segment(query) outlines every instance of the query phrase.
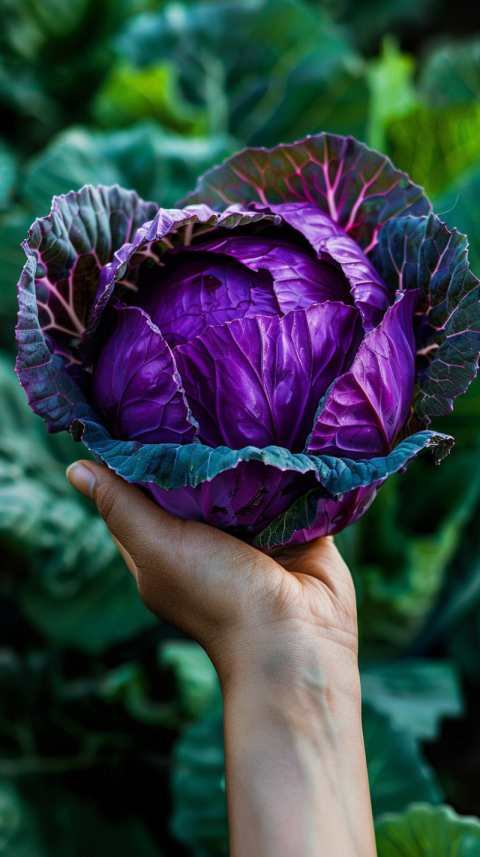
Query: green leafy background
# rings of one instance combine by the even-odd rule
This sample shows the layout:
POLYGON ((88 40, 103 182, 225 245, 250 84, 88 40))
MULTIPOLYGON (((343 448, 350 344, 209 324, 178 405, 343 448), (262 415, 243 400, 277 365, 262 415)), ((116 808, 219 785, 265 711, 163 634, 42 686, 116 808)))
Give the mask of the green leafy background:
MULTIPOLYGON (((480 275, 480 14, 474 4, 461 11, 446 0, 190 0, 172 3, 149 0, 0 0, 0 645, 0 857, 206 857, 228 853, 221 696, 215 671, 202 649, 148 612, 94 507, 70 489, 63 472, 79 451, 68 435, 47 435, 43 422, 32 415, 13 372, 16 284, 25 255, 19 246, 34 218, 48 213, 52 196, 92 183, 118 183, 169 207, 194 187, 197 176, 243 146, 284 144, 321 130, 352 135, 385 152, 427 190, 441 219, 469 236, 471 268, 480 275)), ((457 446, 438 468, 427 454, 387 481, 366 516, 336 539, 354 575, 359 607, 364 729, 379 857, 480 856, 480 741, 480 378, 455 403, 454 412, 432 426, 455 437, 457 446)))

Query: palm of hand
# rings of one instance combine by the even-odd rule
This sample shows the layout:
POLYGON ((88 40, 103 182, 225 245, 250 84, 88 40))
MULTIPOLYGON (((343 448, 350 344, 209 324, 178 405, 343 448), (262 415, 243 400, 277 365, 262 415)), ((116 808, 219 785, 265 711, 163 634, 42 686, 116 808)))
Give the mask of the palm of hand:
MULTIPOLYGON (((268 553, 263 553, 224 533, 202 524, 172 518, 150 503, 151 513, 164 523, 169 518, 168 536, 158 548, 151 546, 147 563, 137 564, 137 580, 142 598, 151 610, 197 639, 211 655, 227 637, 249 637, 258 641, 259 636, 283 633, 292 639, 307 634, 339 643, 356 654, 357 644, 356 603, 352 578, 331 537, 321 538, 306 544, 276 548, 268 553)), ((157 544, 160 527, 155 527, 157 544)))
POLYGON ((237 651, 270 645, 271 640, 283 640, 285 650, 305 642, 334 644, 335 658, 340 648, 357 657, 357 635, 355 595, 350 573, 330 537, 320 538, 305 544, 276 548, 268 553, 263 553, 231 536, 205 524, 175 518, 154 504, 135 486, 129 484, 100 466, 88 461, 88 468, 96 474, 96 484, 93 497, 132 573, 136 579, 141 597, 149 609, 164 620, 184 631, 203 646, 213 659, 223 651, 237 651))

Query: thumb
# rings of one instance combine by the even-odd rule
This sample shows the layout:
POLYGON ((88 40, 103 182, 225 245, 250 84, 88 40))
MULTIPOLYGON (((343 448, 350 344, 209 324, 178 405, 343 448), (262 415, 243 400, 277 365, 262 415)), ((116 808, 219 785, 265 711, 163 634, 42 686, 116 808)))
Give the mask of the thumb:
POLYGON ((142 504, 142 499, 146 499, 140 491, 104 466, 88 461, 80 460, 72 464, 67 468, 66 475, 70 484, 94 502, 101 516, 105 520, 111 535, 131 574, 137 581, 137 571, 134 559, 129 551, 133 548, 131 535, 134 531, 135 519, 140 511, 138 503, 142 504))
POLYGON ((146 497, 139 488, 123 479, 105 466, 86 460, 80 460, 69 466, 66 475, 70 484, 94 502, 101 516, 107 525, 113 538, 129 569, 136 579, 136 561, 144 559, 145 549, 151 541, 152 531, 156 534, 156 543, 164 532, 179 521, 163 510, 146 497))
POLYGON ((186 523, 170 515, 150 500, 139 488, 125 480, 103 465, 85 460, 73 463, 67 470, 68 481, 78 490, 93 501, 106 524, 129 570, 136 581, 141 598, 150 610, 172 624, 178 624, 169 608, 178 598, 179 579, 178 570, 187 558, 180 555, 188 553, 188 532, 180 533, 181 525, 186 523))
POLYGON ((239 567, 244 570, 245 560, 250 560, 249 565, 257 560, 258 552, 228 535, 203 523, 182 520, 169 514, 148 498, 139 488, 120 477, 103 465, 84 460, 73 463, 67 470, 67 478, 71 484, 95 503, 137 583, 142 599, 151 610, 175 625, 168 606, 180 600, 186 603, 193 597, 205 596, 207 580, 220 571, 227 569, 233 574, 239 567))

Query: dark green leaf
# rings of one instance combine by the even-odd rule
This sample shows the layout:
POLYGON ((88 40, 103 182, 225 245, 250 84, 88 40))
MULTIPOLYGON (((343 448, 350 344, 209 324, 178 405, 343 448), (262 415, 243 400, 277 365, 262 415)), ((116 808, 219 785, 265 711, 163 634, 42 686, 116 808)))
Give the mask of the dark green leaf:
POLYGON ((21 588, 19 601, 23 612, 30 622, 48 639, 56 644, 77 648, 91 654, 102 652, 114 645, 134 637, 155 626, 159 620, 142 604, 135 583, 121 561, 119 560, 85 584, 72 598, 61 598, 50 595, 38 584, 27 582, 21 588))
POLYGON ((165 207, 170 207, 194 184, 198 174, 226 157, 231 152, 233 144, 224 137, 197 137, 189 138, 166 132, 157 123, 140 123, 129 129, 104 133, 80 127, 72 128, 53 139, 48 147, 26 165, 23 189, 24 200, 35 216, 50 211, 53 196, 76 190, 86 184, 117 184, 135 190, 145 199, 153 199, 165 207))
POLYGON ((225 786, 223 734, 223 718, 221 712, 203 719, 184 731, 174 750, 171 784, 174 807, 171 823, 171 831, 179 841, 192 848, 198 857, 205 852, 228 855, 228 831, 225 786))
POLYGON ((401 52, 398 42, 392 36, 385 36, 379 57, 370 61, 368 68, 368 80, 370 93, 368 135, 368 141, 370 146, 378 151, 384 151, 386 147, 385 132, 389 122, 393 119, 408 115, 417 104, 417 97, 413 82, 413 76, 415 69, 415 62, 413 56, 401 52))
POLYGON ((442 220, 446 222, 449 229, 457 228, 469 236, 469 256, 472 270, 480 275, 480 167, 475 165, 459 175, 457 179, 445 189, 443 193, 436 200, 435 208, 442 220))
POLYGON ((474 817, 460 816, 449 806, 432 807, 426 804, 413 804, 406 812, 400 815, 386 815, 377 822, 375 831, 378 853, 378 857, 478 857, 480 853, 480 821, 474 817))
MULTIPOLYGON (((319 12, 312 13, 305 5, 287 0, 237 0, 237 2, 175 4, 133 21, 117 41, 117 51, 122 60, 126 57, 137 66, 150 68, 161 61, 173 64, 180 76, 181 84, 192 105, 202 105, 208 115, 210 133, 230 132, 243 141, 270 146, 280 139, 291 140, 325 128, 341 133, 363 135, 366 119, 366 90, 363 62, 319 12)), ((152 104, 151 116, 156 115, 152 104)))
POLYGON ((151 7, 153 0, 73 0, 69 3, 53 0, 1 0, 0 5, 0 103, 8 111, 3 123, 5 131, 23 153, 31 153, 37 150, 55 133, 75 121, 90 121, 89 101, 111 65, 112 55, 108 42, 109 37, 127 17, 151 7))
POLYGON ((173 726, 178 725, 180 712, 175 700, 160 702, 152 699, 149 694, 148 680, 143 666, 136 662, 126 662, 108 673, 98 684, 96 692, 100 699, 106 702, 122 704, 129 715, 136 720, 145 725, 154 726, 166 725, 173 726))
POLYGON ((445 43, 434 49, 427 58, 422 70, 419 83, 420 91, 432 105, 447 106, 452 103, 461 104, 480 100, 480 40, 477 35, 463 40, 458 40, 445 43))
POLYGON ((424 187, 429 197, 437 197, 447 188, 450 183, 472 164, 478 163, 479 155, 478 141, 480 133, 480 104, 479 103, 453 104, 444 109, 436 107, 419 106, 406 116, 389 120, 386 127, 386 150, 394 163, 400 168, 406 171, 413 181, 424 187))
POLYGON ((72 128, 53 138, 48 147, 26 163, 22 194, 25 203, 35 216, 44 216, 50 212, 53 197, 62 195, 88 184, 99 185, 99 173, 103 178, 102 184, 112 184, 119 183, 120 175, 113 164, 105 160, 100 160, 95 135, 81 128, 72 128))
POLYGON ((12 194, 16 184, 17 174, 17 161, 11 149, 4 142, 0 137, 0 212, 8 208, 12 194))
MULTIPOLYGON (((479 561, 480 541, 480 532, 478 526, 478 492, 476 498, 471 494, 468 526, 464 527, 461 540, 454 558, 450 564, 439 603, 420 635, 417 645, 422 651, 441 641, 446 650, 455 660, 472 681, 478 682, 478 667, 480 651, 480 623, 479 618, 480 588, 480 565, 479 561)), ((468 456, 466 449, 467 463, 479 480, 478 449, 468 456)))
POLYGON ((27 236, 32 220, 31 215, 22 210, 16 209, 7 214, 0 215, 0 346, 4 348, 13 348, 15 340, 14 330, 17 320, 18 303, 16 286, 21 269, 24 263, 24 253, 21 247, 21 243, 27 236))
MULTIPOLYGON (((458 592, 445 595, 447 609, 453 608, 461 594, 466 577, 457 564, 447 578, 447 572, 458 551, 463 551, 469 531, 475 525, 480 488, 480 458, 478 449, 459 449, 438 468, 428 458, 422 458, 403 475, 390 478, 381 489, 378 500, 350 530, 336 537, 337 543, 346 557, 354 576, 359 598, 359 618, 363 658, 378 658, 398 654, 412 643, 441 596, 446 578, 459 583, 458 592)), ((477 547, 469 548, 469 554, 474 557, 477 547)))
POLYGON ((403 810, 412 801, 426 801, 437 803, 440 797, 440 793, 436 784, 434 774, 423 757, 417 740, 411 733, 394 727, 388 718, 374 710, 370 705, 364 705, 362 709, 362 719, 373 813, 375 817, 387 812, 395 812, 403 810))
POLYGON ((69 33, 77 27, 84 14, 89 0, 73 0, 67 4, 54 0, 17 0, 14 5, 7 0, 3 0, 0 4, 4 26, 3 33, 3 40, 9 43, 12 49, 27 58, 33 57, 46 41, 69 33))
POLYGON ((217 674, 213 665, 205 651, 198 644, 188 640, 171 640, 163 643, 159 650, 159 663, 161 667, 169 667, 174 673, 183 709, 188 718, 197 718, 221 706, 222 698, 217 674))
MULTIPOLYGON (((110 817, 98 807, 94 799, 87 796, 80 797, 66 787, 60 778, 43 776, 36 779, 22 778, 22 796, 30 814, 34 817, 42 850, 37 857, 161 857, 161 853, 140 820, 129 813, 110 811, 110 817)), ((37 851, 20 852, 12 851, 7 857, 36 857, 37 851)))
POLYGON ((434 357, 420 377, 419 383, 421 392, 415 400, 414 406, 417 413, 430 417, 446 414, 452 409, 454 398, 464 392, 477 373, 480 344, 480 283, 469 269, 466 237, 455 230, 451 233, 437 216, 430 214, 428 218, 400 218, 389 221, 380 231, 379 240, 372 257, 373 264, 394 293, 398 289, 420 288, 429 299, 428 319, 433 330, 432 342, 426 342, 426 352, 434 357))
POLYGON ((340 495, 356 488, 374 484, 405 467, 424 449, 434 448, 440 460, 450 449, 452 439, 426 431, 415 434, 400 443, 386 457, 356 461, 331 457, 289 453, 286 449, 272 446, 261 450, 251 446, 238 451, 223 447, 211 448, 198 443, 179 446, 172 444, 153 445, 112 439, 105 428, 96 423, 79 420, 73 430, 91 452, 127 481, 147 483, 151 482, 166 489, 188 485, 195 487, 234 467, 241 461, 258 461, 271 466, 300 473, 313 472, 321 485, 295 502, 287 512, 277 518, 255 538, 255 544, 264 548, 286 543, 297 530, 312 525, 319 504, 326 491, 333 495, 340 495))
POLYGON ((0 435, 27 430, 34 430, 37 424, 41 426, 41 421, 37 420, 31 409, 26 406, 25 397, 15 374, 13 357, 0 351, 0 396, 2 403, 2 407, 0 411, 0 435))
POLYGON ((361 670, 362 699, 378 711, 389 717, 392 725, 400 729, 404 729, 420 739, 433 739, 437 737, 442 719, 446 717, 459 717, 463 712, 463 703, 458 674, 453 663, 415 659, 410 659, 363 666, 361 670))
POLYGON ((47 857, 46 853, 41 846, 38 831, 30 810, 23 800, 15 787, 6 780, 1 779, 0 784, 0 852, 3 857, 47 857))
POLYGON ((206 110, 188 102, 183 98, 179 85, 179 70, 168 63, 158 63, 138 69, 121 59, 111 70, 107 78, 97 93, 92 106, 92 110, 100 126, 107 127, 128 125, 133 122, 145 119, 154 119, 176 132, 187 135, 202 136, 208 132, 206 110))
MULTIPOLYGON (((65 478, 65 464, 79 456, 45 432, 45 425, 29 409, 13 371, 12 361, 0 357, 0 396, 2 403, 0 418, 0 545, 25 560, 31 572, 31 579, 21 585, 20 600, 26 615, 50 640, 94 652, 103 650, 150 627, 157 622, 140 601, 135 585, 117 552, 106 527, 93 508, 72 489, 65 478)), ((66 435, 63 439, 75 446, 66 435)))

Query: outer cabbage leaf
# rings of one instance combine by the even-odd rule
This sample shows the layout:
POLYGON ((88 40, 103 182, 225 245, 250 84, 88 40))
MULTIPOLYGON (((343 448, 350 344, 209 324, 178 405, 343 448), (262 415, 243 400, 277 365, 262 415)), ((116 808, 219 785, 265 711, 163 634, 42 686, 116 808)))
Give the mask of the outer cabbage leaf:
POLYGON ((325 489, 313 489, 297 499, 287 511, 276 518, 260 533, 255 537, 253 544, 258 547, 269 548, 285 543, 294 544, 308 541, 307 533, 311 529, 310 538, 329 532, 338 532, 361 517, 373 501, 379 488, 385 480, 380 479, 369 486, 352 489, 339 497, 333 498, 326 494, 325 489))
POLYGON ((303 494, 316 482, 312 473, 303 474, 263 464, 257 461, 240 461, 236 467, 225 470, 210 480, 205 480, 195 488, 188 486, 165 490, 150 483, 144 485, 159 504, 173 515, 208 523, 242 538, 253 538, 272 520, 287 510, 293 498, 303 494))
POLYGON ((292 202, 312 203, 342 227, 366 253, 374 245, 380 227, 389 220, 407 214, 418 217, 429 213, 431 206, 422 189, 411 182, 405 174, 395 169, 387 157, 379 154, 350 137, 346 138, 326 133, 321 133, 294 144, 277 146, 273 150, 247 149, 206 173, 198 181, 195 191, 187 196, 185 203, 205 202, 218 211, 237 202, 247 208, 252 202, 265 205, 292 202))
POLYGON ((477 373, 480 344, 480 282, 469 269, 466 238, 455 230, 451 232, 435 215, 420 218, 407 217, 392 220, 382 228, 373 256, 374 264, 391 290, 421 288, 427 300, 430 329, 426 331, 425 339, 419 343, 420 353, 431 361, 419 379, 421 393, 415 400, 415 411, 426 418, 447 414, 452 410, 454 398, 464 392, 477 373))
POLYGON ((24 246, 28 257, 19 285, 19 320, 16 334, 20 345, 17 363, 17 372, 33 410, 45 419, 51 431, 67 430, 76 416, 94 414, 79 388, 66 373, 65 364, 77 359, 71 343, 79 340, 84 330, 90 307, 95 298, 100 274, 116 249, 132 238, 137 228, 156 213, 157 205, 140 201, 134 192, 123 191, 119 187, 94 189, 86 186, 81 192, 54 199, 51 216, 34 222, 24 246), (54 353, 48 331, 55 332, 57 353, 54 353))
MULTIPOLYGON (((242 462, 256 462, 284 471, 300 474, 311 474, 319 483, 319 488, 310 490, 256 536, 255 545, 265 548, 288 542, 297 531, 312 527, 324 512, 321 504, 325 498, 337 501, 339 496, 370 486, 377 487, 391 474, 406 467, 421 450, 433 447, 439 460, 447 454, 453 442, 451 438, 428 431, 420 432, 404 440, 385 457, 357 461, 329 456, 316 456, 299 453, 294 454, 280 447, 271 446, 261 449, 249 446, 241 450, 232 450, 225 447, 211 448, 199 443, 183 445, 167 444, 140 444, 134 441, 120 441, 113 439, 105 428, 97 423, 79 420, 74 427, 74 433, 96 457, 128 481, 146 483, 165 489, 173 489, 185 486, 193 488, 214 480, 218 475, 234 469, 242 462)), ((346 505, 352 517, 357 506, 352 495, 346 505)), ((342 505, 328 513, 331 518, 346 511, 342 505)), ((344 526, 353 519, 347 516, 344 520, 344 526)), ((374 499, 366 491, 365 500, 374 499)), ((363 498, 361 494, 356 496, 357 501, 363 498)), ((361 504, 358 514, 365 509, 361 504)), ((247 530, 242 537, 250 536, 247 530)))
POLYGON ((54 199, 51 215, 35 222, 24 245, 28 257, 19 284, 19 322, 17 328, 19 347, 17 373, 33 410, 45 419, 50 431, 68 430, 76 418, 96 418, 80 387, 66 371, 66 364, 79 363, 79 353, 87 367, 94 354, 94 336, 103 312, 118 279, 122 290, 134 288, 140 262, 151 253, 151 247, 174 229, 199 222, 231 226, 263 219, 264 214, 252 212, 244 214, 235 208, 223 214, 214 213, 205 205, 185 210, 162 210, 157 214, 157 205, 140 201, 136 194, 117 187, 95 189, 86 185, 81 191, 54 199))
POLYGON ((121 441, 111 438, 106 428, 96 423, 79 419, 73 427, 75 439, 82 439, 85 445, 108 466, 129 482, 150 482, 164 489, 186 486, 195 487, 236 466, 243 461, 257 461, 283 471, 290 470, 299 473, 312 472, 323 487, 334 497, 354 489, 370 485, 405 467, 422 449, 435 448, 439 459, 447 455, 453 443, 452 438, 429 431, 418 432, 400 443, 385 457, 355 461, 323 455, 292 454, 289 450, 274 446, 259 449, 251 446, 240 450, 232 450, 225 447, 212 448, 199 443, 180 446, 175 444, 140 444, 134 441, 121 441))

